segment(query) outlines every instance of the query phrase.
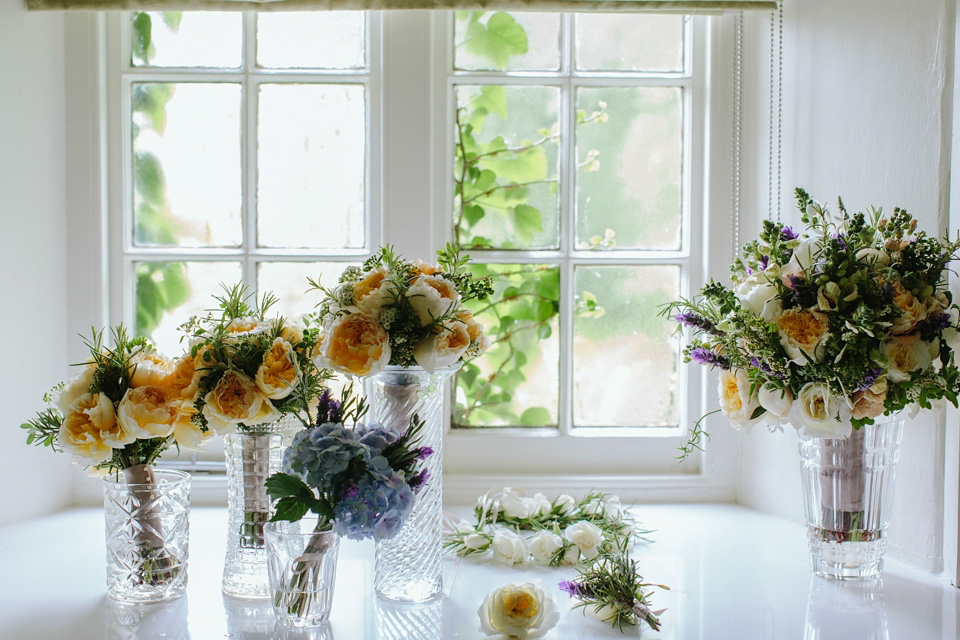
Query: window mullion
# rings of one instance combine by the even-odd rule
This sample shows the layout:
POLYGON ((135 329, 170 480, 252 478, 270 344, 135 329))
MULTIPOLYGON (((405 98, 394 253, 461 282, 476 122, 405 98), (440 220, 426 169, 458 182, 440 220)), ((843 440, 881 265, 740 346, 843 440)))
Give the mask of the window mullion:
POLYGON ((559 354, 558 427, 561 434, 568 435, 573 427, 573 343, 574 339, 573 320, 575 288, 574 265, 569 257, 574 249, 576 190, 576 89, 573 81, 574 29, 574 14, 564 13, 561 22, 561 67, 563 74, 561 89, 560 131, 562 131, 559 148, 560 172, 560 249, 563 257, 559 265, 560 273, 559 354))
POLYGON ((241 78, 242 91, 241 120, 241 167, 243 198, 242 196, 241 217, 243 228, 243 256, 241 265, 243 281, 249 291, 259 298, 261 293, 257 290, 257 263, 254 257, 254 251, 257 245, 257 149, 259 80, 253 75, 256 68, 256 15, 252 12, 245 12, 243 18, 243 55, 244 65, 241 78))

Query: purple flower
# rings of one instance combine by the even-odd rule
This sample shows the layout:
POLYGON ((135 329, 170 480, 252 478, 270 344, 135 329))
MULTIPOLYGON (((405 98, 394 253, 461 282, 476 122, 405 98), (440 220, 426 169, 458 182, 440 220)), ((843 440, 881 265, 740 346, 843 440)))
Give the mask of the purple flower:
POLYGON ((341 407, 341 403, 333 398, 332 392, 326 388, 319 397, 317 410, 318 416, 316 424, 320 425, 328 423, 338 423, 342 421, 341 407))
POLYGON ((895 290, 893 285, 889 281, 883 285, 881 292, 883 297, 885 301, 892 301, 895 296, 895 290))
POLYGON ((883 371, 881 368, 876 368, 871 370, 857 386, 856 391, 861 391, 872 387, 876 382, 883 371))
POLYGON ((716 326, 709 320, 699 315, 692 312, 684 312, 675 315, 674 320, 682 325, 695 328, 712 334, 716 334, 716 326))
POLYGON ((761 256, 761 261, 762 269, 765 270, 767 269, 769 262, 769 256, 765 255, 761 256))
POLYGON ((839 244, 842 249, 846 249, 846 243, 845 243, 843 234, 837 233, 835 233, 831 236, 836 240, 837 240, 839 244))
POLYGON ((729 359, 705 348, 699 347, 691 350, 690 355, 691 359, 699 364, 715 366, 719 366, 724 369, 730 369, 730 364, 729 359))
POLYGON ((929 317, 922 323, 918 327, 921 338, 928 341, 938 337, 943 330, 950 326, 951 322, 951 316, 945 312, 936 316, 929 317))
POLYGON ((356 484, 352 484, 346 488, 344 492, 343 497, 348 499, 356 497, 359 493, 359 488, 356 484))
POLYGON ((434 448, 427 446, 423 446, 416 450, 416 458, 421 461, 434 453, 434 448))
POLYGON ((559 582, 559 586, 560 590, 566 592, 570 597, 579 596, 580 585, 572 581, 564 580, 559 582))
POLYGON ((423 487, 430 478, 430 474, 428 469, 425 468, 410 478, 408 482, 410 489, 414 492, 416 492, 423 487))
POLYGON ((794 232, 790 226, 781 226, 781 235, 784 240, 793 240, 798 238, 800 236, 795 232, 794 232))

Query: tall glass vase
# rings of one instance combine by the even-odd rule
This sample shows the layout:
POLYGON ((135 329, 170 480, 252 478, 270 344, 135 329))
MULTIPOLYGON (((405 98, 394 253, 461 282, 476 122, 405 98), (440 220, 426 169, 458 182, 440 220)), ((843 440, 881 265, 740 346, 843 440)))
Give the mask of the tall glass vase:
POLYGON ((425 602, 438 597, 442 591, 441 565, 442 473, 443 384, 459 369, 458 365, 436 369, 432 374, 421 368, 389 366, 383 371, 369 378, 367 393, 371 403, 372 419, 399 432, 405 432, 415 414, 423 423, 421 444, 432 448, 434 453, 424 461, 429 477, 416 496, 413 508, 402 528, 394 537, 376 542, 374 586, 377 596, 383 599, 400 602, 425 602))
POLYGON ((800 434, 801 474, 805 513, 808 526, 808 538, 814 572, 823 577, 841 580, 868 580, 878 577, 882 570, 895 473, 904 420, 900 415, 879 418, 876 424, 862 427, 843 439, 815 438, 800 434))
POLYGON ((223 594, 244 598, 268 598, 270 593, 267 575, 267 559, 263 529, 274 513, 272 502, 266 491, 265 482, 270 475, 281 470, 283 452, 299 423, 294 416, 286 416, 274 423, 256 425, 225 436, 225 452, 228 486, 228 522, 227 541, 222 583, 223 594))

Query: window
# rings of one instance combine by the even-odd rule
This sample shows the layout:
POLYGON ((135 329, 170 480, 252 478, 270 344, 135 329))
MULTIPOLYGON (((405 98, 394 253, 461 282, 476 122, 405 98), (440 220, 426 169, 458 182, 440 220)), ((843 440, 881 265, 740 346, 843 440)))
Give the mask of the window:
POLYGON ((272 291, 283 299, 287 316, 310 311, 316 301, 304 293, 307 275, 332 283, 345 265, 357 263, 387 241, 411 257, 427 256, 444 241, 457 240, 472 255, 476 271, 495 275, 499 303, 474 309, 496 338, 507 338, 458 374, 445 453, 445 470, 482 490, 490 474, 674 476, 673 485, 703 474, 696 456, 679 467, 673 459, 690 417, 702 414, 701 379, 682 368, 671 323, 657 317, 659 304, 698 288, 705 268, 707 116, 710 112, 711 34, 722 27, 720 19, 675 16, 464 12, 172 13, 110 14, 106 50, 110 318, 126 321, 169 353, 179 351, 177 324, 209 307, 220 283, 243 280, 252 291, 272 291))

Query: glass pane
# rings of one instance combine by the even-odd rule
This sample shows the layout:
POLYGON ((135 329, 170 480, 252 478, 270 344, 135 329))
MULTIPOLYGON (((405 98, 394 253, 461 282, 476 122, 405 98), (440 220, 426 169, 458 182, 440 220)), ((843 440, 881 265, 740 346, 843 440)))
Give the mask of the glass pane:
POLYGON ((135 243, 142 246, 238 246, 242 240, 241 217, 242 196, 241 181, 240 107, 241 89, 239 84, 180 83, 176 84, 137 83, 132 86, 132 111, 135 243))
POLYGON ((455 34, 454 67, 461 70, 493 70, 556 71, 560 69, 560 14, 552 13, 457 11, 455 21, 455 34))
POLYGON ((242 61, 242 14, 222 12, 136 12, 131 14, 131 62, 135 66, 178 67, 217 67, 238 68, 242 61))
POLYGON ((327 12, 260 13, 257 17, 257 60, 260 67, 277 68, 360 69, 365 67, 365 21, 363 12, 349 11, 331 11, 327 12))
MULTIPOLYGON (((339 276, 350 263, 314 262, 263 262, 258 265, 258 290, 261 294, 269 291, 279 298, 279 302, 273 309, 287 318, 296 318, 304 314, 316 311, 316 306, 323 297, 319 292, 309 291, 308 277, 318 281, 330 289, 338 284, 339 276)), ((359 266, 359 262, 352 265, 359 266)))
POLYGON ((577 247, 581 249, 634 249, 675 250, 680 248, 681 237, 683 136, 682 89, 675 87, 643 87, 639 88, 597 88, 579 89, 577 97, 581 117, 577 129, 577 247))
POLYGON ((456 123, 454 224, 460 242, 464 247, 510 249, 557 248, 559 240, 558 120, 560 91, 553 87, 482 85, 456 87, 457 113, 456 123))
POLYGON ((682 72, 684 67, 684 25, 687 18, 679 15, 582 13, 576 15, 576 65, 578 70, 599 71, 610 71, 682 72))
POLYGON ((212 296, 224 293, 220 283, 231 285, 241 281, 241 268, 238 262, 141 262, 135 264, 136 335, 150 338, 160 352, 172 357, 178 357, 186 348, 185 343, 180 343, 181 333, 177 328, 194 315, 202 315, 217 305, 212 296))
POLYGON ((365 231, 365 159, 366 135, 364 87, 360 85, 261 84, 259 100, 258 171, 258 242, 261 247, 305 247, 331 249, 363 247, 365 231))
POLYGON ((487 302, 472 301, 466 305, 484 327, 485 331, 495 342, 484 354, 464 364, 456 378, 456 403, 453 421, 455 427, 556 426, 558 413, 559 363, 558 318, 559 304, 559 271, 555 266, 523 264, 473 264, 469 268, 476 276, 493 276, 495 293, 487 302))
POLYGON ((573 370, 574 396, 573 417, 575 426, 674 426, 678 424, 677 405, 677 372, 680 349, 673 319, 657 317, 662 305, 679 297, 680 267, 672 265, 655 266, 579 267, 575 273, 574 363, 573 370))

